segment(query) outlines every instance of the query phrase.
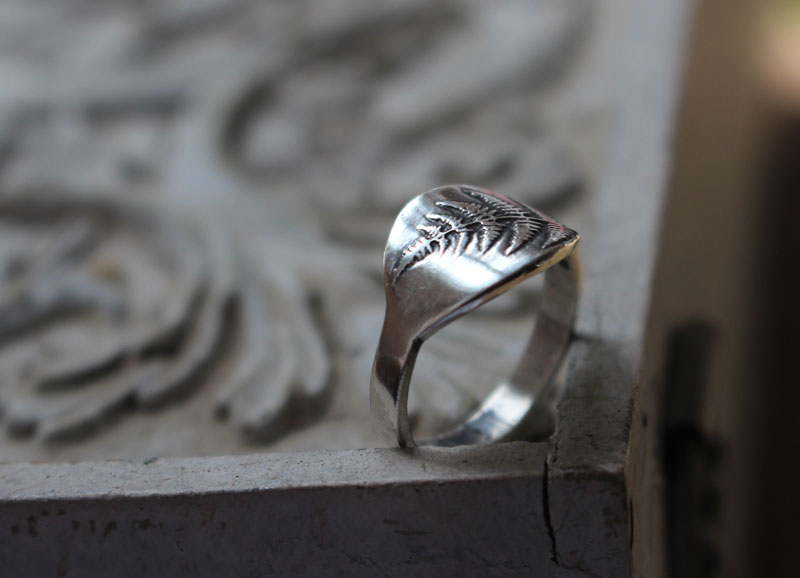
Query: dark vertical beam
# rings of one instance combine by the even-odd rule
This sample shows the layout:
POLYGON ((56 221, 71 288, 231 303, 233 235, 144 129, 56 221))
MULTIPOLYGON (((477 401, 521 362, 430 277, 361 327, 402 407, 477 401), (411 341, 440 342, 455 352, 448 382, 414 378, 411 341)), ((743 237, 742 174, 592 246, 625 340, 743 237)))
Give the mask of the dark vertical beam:
POLYGON ((756 0, 701 0, 696 3, 687 51, 670 186, 662 223, 661 238, 645 346, 644 368, 636 402, 628 465, 631 499, 635 575, 645 577, 747 577, 753 539, 747 523, 752 502, 756 427, 753 412, 757 402, 759 373, 755 361, 757 330, 758 271, 766 231, 758 216, 761 205, 758 176, 764 140, 764 108, 758 95, 755 65, 756 0))

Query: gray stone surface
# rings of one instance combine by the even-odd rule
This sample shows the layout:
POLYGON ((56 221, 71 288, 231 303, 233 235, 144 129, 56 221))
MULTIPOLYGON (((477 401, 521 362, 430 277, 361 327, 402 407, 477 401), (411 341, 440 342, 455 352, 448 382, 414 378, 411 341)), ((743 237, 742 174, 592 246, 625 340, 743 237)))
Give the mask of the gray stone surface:
POLYGON ((542 481, 546 444, 519 443, 489 448, 345 451, 218 458, 160 460, 147 465, 116 462, 93 464, 18 466, 0 466, 4 503, 0 511, 0 563, 11 576, 77 575, 318 576, 579 576, 555 566, 546 554, 552 546, 544 525, 530 522, 543 518, 542 481))
POLYGON ((643 2, 632 18, 629 43, 636 48, 626 61, 618 96, 621 106, 606 177, 597 196, 594 212, 596 223, 614 223, 592 229, 584 245, 585 291, 579 314, 578 333, 584 338, 574 344, 569 357, 571 380, 559 405, 559 420, 548 451, 548 485, 549 515, 559 566, 585 571, 588 575, 619 576, 628 573, 633 530, 626 476, 634 396, 643 354, 643 338, 648 311, 660 217, 670 160, 669 151, 681 65, 681 38, 688 24, 688 3, 643 2), (603 547, 594 547, 597 536, 603 536, 603 547))
MULTIPOLYGON (((43 9, 23 2, 6 2, 8 19, 0 23, 1 67, 8 79, 0 95, 0 235, 5 271, 0 283, 0 461, 106 459, 244 453, 263 448, 279 451, 379 446, 366 403, 369 371, 382 317, 381 254, 393 217, 412 195, 449 181, 469 181, 525 200, 591 237, 593 205, 613 121, 614 87, 626 0, 610 0, 594 6, 579 0, 508 0, 491 7, 480 1, 383 3, 307 0, 289 3, 211 2, 94 2, 83 0, 43 9)), ((422 436, 458 421, 515 364, 530 325, 537 285, 532 283, 431 340, 419 361, 410 411, 422 436)))
MULTIPOLYGON (((669 135, 683 4, 651 0, 636 5, 610 1, 597 4, 547 2, 509 3, 508 12, 540 8, 564 28, 531 47, 529 75, 513 68, 487 92, 468 84, 469 106, 446 90, 429 104, 442 121, 407 128, 375 114, 406 114, 402 98, 376 97, 401 76, 448 61, 447 42, 471 25, 480 35, 476 4, 406 2, 390 8, 367 2, 348 15, 325 2, 257 5, 244 2, 153 2, 140 10, 117 3, 89 18, 48 7, 31 19, 27 8, 15 8, 14 57, 0 65, 17 79, 0 96, 0 149, 10 151, 0 172, 3 203, 55 194, 81 216, 102 201, 146 211, 147 218, 102 231, 105 252, 123 251, 114 239, 125 234, 143 237, 142 222, 175 222, 168 230, 206 231, 227 237, 238 268, 203 287, 233 287, 233 303, 247 303, 232 335, 226 332, 205 378, 164 404, 86 404, 103 415, 76 441, 42 435, 56 421, 37 409, 37 426, 20 428, 28 437, 7 436, 0 447, 0 556, 17 575, 143 573, 231 575, 371 575, 626 576, 631 571, 625 461, 669 135), (376 443, 367 412, 366 383, 383 307, 377 278, 385 230, 404 199, 403 178, 416 187, 444 179, 471 179, 537 205, 583 233, 586 275, 581 319, 555 434, 549 441, 449 450, 348 450, 376 443), (30 73, 34 55, 72 71, 44 92, 52 73, 30 73), (266 447, 270 455, 172 460, 161 456, 248 453, 266 447), (111 458, 131 461, 31 465, 26 460, 65 461, 111 458), (87 29, 107 50, 94 52, 79 40, 87 29), (64 24, 48 43, 34 35, 54 22, 64 24), (547 67, 540 52, 557 40, 571 50, 555 49, 547 67), (281 412, 298 393, 300 412, 281 412), (265 258, 265 247, 282 247, 276 258, 265 258), (261 385, 246 378, 253 372, 265 376, 261 385), (59 54, 66 37, 76 50, 59 54), (308 87, 330 86, 323 98, 308 87), (446 101, 454 115, 440 113, 446 101)), ((429 343, 416 375, 414 409, 421 429, 440 427, 469 407, 512 360, 528 326, 518 290, 509 299, 465 320, 508 347, 492 352, 454 327, 429 343), (476 385, 467 387, 465 378, 481 372, 476 385)), ((0 352, 4 359, 34 351, 39 385, 32 397, 51 408, 94 386, 86 371, 112 354, 115 347, 79 348, 79 364, 48 357, 45 349, 12 340, 0 352), (76 372, 81 378, 46 398, 47 387, 76 372)), ((88 298, 106 336, 115 306, 147 311, 146 289, 103 290, 118 269, 101 259, 67 267, 81 283, 66 296, 88 298)), ((30 247, 31 236, 14 212, 2 212, 4 246, 30 247)), ((51 227, 45 213, 37 212, 43 230, 81 239, 82 222, 51 227)), ((186 291, 182 275, 149 274, 149 279, 186 291)), ((140 257, 116 260, 125 267, 157 269, 140 257)), ((162 237, 151 235, 141 245, 162 256, 162 237)), ((3 376, 1 392, 32 384, 3 376)), ((214 259, 196 243, 187 254, 214 259)), ((33 264, 54 254, 46 242, 33 264)))

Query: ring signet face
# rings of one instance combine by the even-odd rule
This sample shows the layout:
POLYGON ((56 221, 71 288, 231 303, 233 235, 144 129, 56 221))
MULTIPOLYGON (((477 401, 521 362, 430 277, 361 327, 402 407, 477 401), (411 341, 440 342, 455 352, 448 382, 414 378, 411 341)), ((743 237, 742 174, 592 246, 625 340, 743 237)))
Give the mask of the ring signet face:
POLYGON ((426 335, 441 327, 440 320, 449 318, 463 307, 476 307, 524 279, 545 269, 571 252, 577 244, 580 235, 540 212, 494 191, 467 185, 450 185, 434 189, 420 195, 408 203, 399 214, 391 231, 384 256, 384 277, 388 303, 410 313, 407 317, 428 323, 411 323, 414 329, 426 335))

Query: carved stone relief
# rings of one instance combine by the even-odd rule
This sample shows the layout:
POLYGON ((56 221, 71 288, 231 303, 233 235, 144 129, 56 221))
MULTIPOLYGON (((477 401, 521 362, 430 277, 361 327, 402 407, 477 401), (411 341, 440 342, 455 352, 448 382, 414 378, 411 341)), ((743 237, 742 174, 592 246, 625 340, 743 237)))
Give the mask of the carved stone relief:
MULTIPOLYGON (((470 182, 500 191, 542 209, 584 233, 590 227, 591 187, 602 167, 601 155, 585 143, 598 141, 608 114, 607 81, 585 72, 592 50, 600 50, 608 11, 577 0, 466 2, 327 0, 261 3, 242 0, 102 2, 76 0, 54 4, 4 3, 0 42, 0 206, 0 461, 29 459, 150 458, 168 455, 200 455, 381 445, 370 421, 367 391, 371 362, 382 319, 381 255, 394 215, 412 195, 447 182, 470 182)), ((409 410, 423 434, 458 420, 512 367, 527 338, 537 286, 531 282, 435 336, 418 362, 409 410)))

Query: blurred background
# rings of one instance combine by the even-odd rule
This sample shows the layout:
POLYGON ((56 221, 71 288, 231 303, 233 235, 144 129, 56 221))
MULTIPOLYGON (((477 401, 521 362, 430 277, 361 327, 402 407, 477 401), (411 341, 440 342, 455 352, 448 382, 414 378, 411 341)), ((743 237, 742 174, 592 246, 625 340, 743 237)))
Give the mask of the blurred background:
MULTIPOLYGON (((627 37, 628 0, 401 1, 319 0, 256 2, 245 0, 70 1, 62 2, 3 1, 0 12, 0 461, 155 457, 382 445, 372 429, 367 399, 370 368, 383 313, 381 252, 394 216, 413 195, 450 181, 491 187, 537 207, 591 238, 593 192, 602 174, 615 121, 621 52, 627 37)), ((422 434, 454 424, 512 366, 527 338, 535 283, 432 340, 418 363, 410 412, 422 434)))

